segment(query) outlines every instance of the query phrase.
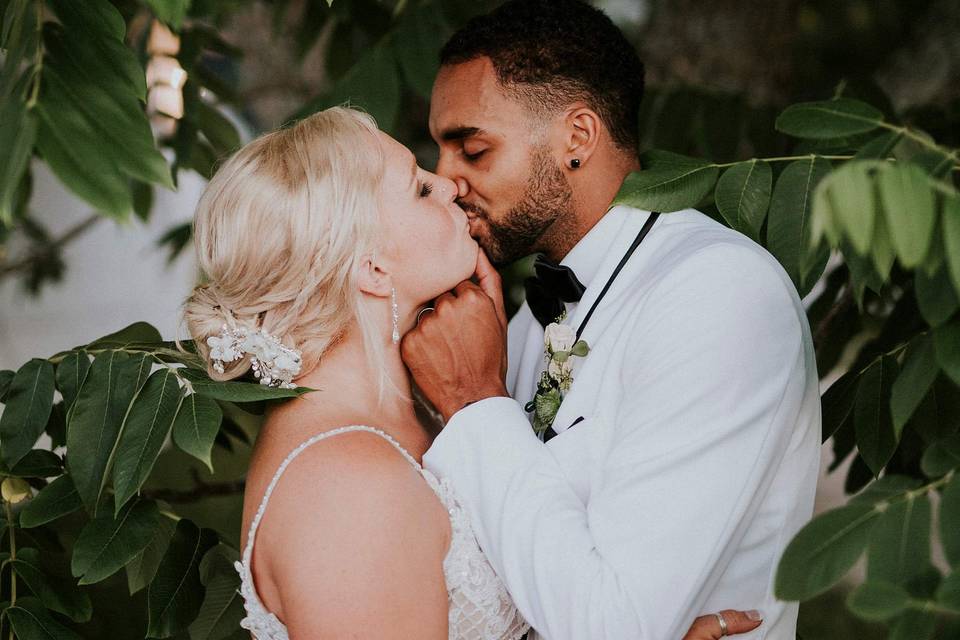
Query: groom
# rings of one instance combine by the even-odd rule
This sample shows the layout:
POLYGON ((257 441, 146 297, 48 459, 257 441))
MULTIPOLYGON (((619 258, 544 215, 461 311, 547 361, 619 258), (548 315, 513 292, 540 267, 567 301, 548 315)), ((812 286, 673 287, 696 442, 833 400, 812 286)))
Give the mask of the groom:
POLYGON ((560 266, 540 259, 524 305, 506 328, 496 271, 478 266, 479 286, 466 281, 441 299, 402 343, 404 358, 421 389, 443 415, 447 424, 423 459, 427 468, 450 480, 471 515, 478 541, 522 612, 541 637, 551 640, 676 640, 698 615, 724 609, 760 610, 765 622, 742 638, 794 639, 798 605, 775 600, 772 587, 778 561, 787 543, 811 516, 819 460, 820 406, 814 356, 805 313, 787 275, 763 248, 693 209, 659 214, 611 204, 626 174, 639 169, 636 126, 644 71, 632 47, 604 14, 575 0, 516 0, 470 22, 444 48, 431 102, 430 131, 441 149, 437 172, 455 181, 473 233, 494 263, 504 263, 538 251, 560 266), (564 329, 551 329, 552 336, 579 331, 590 353, 568 358, 565 369, 573 378, 547 432, 537 435, 525 406, 535 397, 544 367, 544 328, 565 312, 564 329))

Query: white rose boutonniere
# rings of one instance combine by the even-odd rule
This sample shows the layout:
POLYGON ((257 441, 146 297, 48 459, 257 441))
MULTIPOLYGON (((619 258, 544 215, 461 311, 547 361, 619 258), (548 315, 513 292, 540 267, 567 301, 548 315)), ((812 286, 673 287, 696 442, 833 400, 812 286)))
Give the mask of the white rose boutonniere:
POLYGON ((572 328, 563 324, 564 316, 560 316, 557 321, 546 326, 544 337, 546 368, 541 375, 534 398, 525 407, 525 411, 534 412, 533 428, 538 434, 551 426, 562 402, 564 394, 570 389, 573 381, 571 357, 585 357, 589 352, 589 347, 585 340, 577 340, 576 334, 572 328))

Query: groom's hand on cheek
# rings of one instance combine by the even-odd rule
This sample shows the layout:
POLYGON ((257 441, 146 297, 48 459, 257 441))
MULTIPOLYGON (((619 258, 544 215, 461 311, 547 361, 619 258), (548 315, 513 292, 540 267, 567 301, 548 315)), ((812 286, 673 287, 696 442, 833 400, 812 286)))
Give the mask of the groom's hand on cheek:
POLYGON ((504 382, 506 370, 506 328, 500 309, 482 287, 465 280, 451 292, 444 294, 435 301, 435 312, 424 314, 418 326, 406 334, 401 345, 402 357, 420 389, 442 415, 445 422, 455 413, 468 404, 490 397, 508 396, 504 382))

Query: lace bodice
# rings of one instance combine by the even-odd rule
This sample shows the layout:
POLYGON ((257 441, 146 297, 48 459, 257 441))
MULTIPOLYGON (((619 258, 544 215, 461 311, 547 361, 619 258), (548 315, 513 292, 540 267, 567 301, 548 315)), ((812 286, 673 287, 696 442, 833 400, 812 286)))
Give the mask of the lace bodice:
POLYGON ((387 440, 418 470, 448 511, 451 524, 451 542, 443 567, 449 599, 448 624, 450 640, 518 640, 529 628, 515 607, 506 590, 481 551, 472 530, 467 513, 458 502, 449 483, 439 479, 425 469, 394 439, 380 430, 366 426, 356 425, 336 429, 316 435, 301 444, 288 455, 277 470, 267 489, 251 524, 241 561, 234 563, 241 579, 240 592, 244 600, 246 615, 240 626, 250 631, 257 640, 288 640, 287 627, 259 600, 250 567, 255 536, 270 497, 281 475, 294 458, 308 447, 326 438, 353 431, 363 431, 375 434, 387 440))

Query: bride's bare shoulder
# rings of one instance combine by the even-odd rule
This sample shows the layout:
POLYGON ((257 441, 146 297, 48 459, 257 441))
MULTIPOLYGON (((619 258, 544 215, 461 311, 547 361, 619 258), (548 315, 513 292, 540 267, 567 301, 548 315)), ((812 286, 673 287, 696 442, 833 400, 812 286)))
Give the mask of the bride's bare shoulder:
MULTIPOLYGON (((420 521, 426 516, 446 514, 430 487, 418 471, 393 444, 381 436, 366 430, 351 430, 331 435, 305 447, 288 465, 278 481, 269 501, 269 507, 258 535, 258 544, 273 537, 278 541, 297 535, 298 529, 322 524, 324 531, 331 535, 340 526, 346 532, 379 522, 380 531, 385 519, 420 521), (290 526, 295 519, 297 526, 290 526)), ((248 478, 247 502, 252 515, 273 475, 289 454, 308 438, 280 438, 274 430, 269 441, 258 441, 248 478)))
MULTIPOLYGON (((419 619, 434 618, 437 629, 445 630, 446 593, 441 565, 450 539, 448 514, 421 474, 389 441, 374 433, 359 430, 333 434, 303 449, 283 472, 270 498, 256 539, 253 568, 262 599, 271 611, 278 612, 292 633, 295 628, 303 635, 342 635, 343 630, 371 624, 369 606, 359 606, 355 612, 348 603, 380 603, 372 611, 393 605, 419 619)), ((249 506, 255 511, 270 478, 288 454, 307 438, 292 442, 259 441, 252 471, 258 478, 247 485, 249 506)))

